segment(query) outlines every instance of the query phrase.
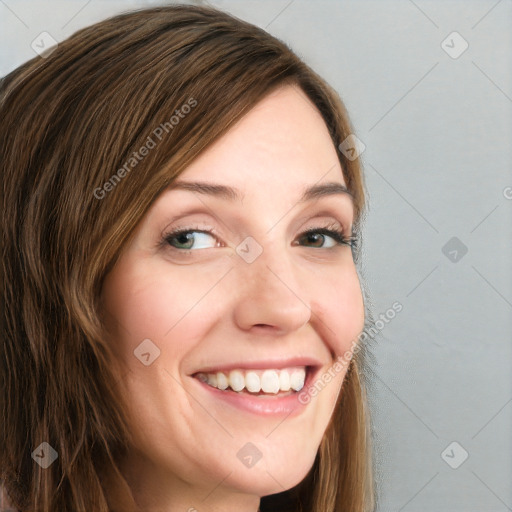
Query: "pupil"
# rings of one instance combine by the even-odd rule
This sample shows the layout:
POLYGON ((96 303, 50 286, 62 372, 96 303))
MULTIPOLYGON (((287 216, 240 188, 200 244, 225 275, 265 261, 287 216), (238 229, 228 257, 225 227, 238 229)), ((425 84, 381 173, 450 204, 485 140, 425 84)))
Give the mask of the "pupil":
POLYGON ((179 244, 183 244, 185 245, 190 242, 193 242, 191 233, 183 233, 183 234, 177 236, 178 242, 179 244))
POLYGON ((310 234, 309 237, 311 242, 314 244, 315 244, 316 242, 317 246, 319 241, 321 245, 321 240, 319 237, 323 236, 319 234, 310 234))

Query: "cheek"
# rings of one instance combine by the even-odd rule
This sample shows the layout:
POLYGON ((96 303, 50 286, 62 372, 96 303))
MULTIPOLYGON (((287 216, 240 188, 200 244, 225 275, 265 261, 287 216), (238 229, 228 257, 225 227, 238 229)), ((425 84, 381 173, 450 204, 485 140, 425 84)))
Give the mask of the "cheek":
MULTIPOLYGON (((183 392, 180 370, 181 364, 205 336, 213 320, 221 315, 207 295, 209 290, 213 289, 219 277, 213 272, 207 274, 179 267, 170 272, 169 264, 137 265, 126 256, 106 277, 103 286, 103 304, 107 312, 107 325, 115 353, 129 371, 123 377, 122 382, 130 406, 129 415, 141 450, 151 453, 153 458, 158 459, 168 451, 161 443, 169 443, 169 439, 187 439, 196 414, 204 414, 203 409, 191 407, 189 396, 183 392), (148 338, 159 350, 158 355, 150 365, 146 366, 134 355, 134 351, 148 338), (154 443, 148 446, 146 439, 148 424, 154 432, 154 443), (179 419, 175 413, 176 409, 180 411, 179 419)), ((151 344, 145 351, 153 351, 151 344)), ((206 415, 205 422, 212 419, 206 415)))
POLYGON ((329 347, 337 356, 347 351, 357 339, 364 327, 364 303, 359 278, 354 265, 348 265, 316 281, 318 285, 312 294, 312 322, 317 316, 319 327, 324 335, 324 339, 329 342, 329 347))
POLYGON ((103 303, 107 318, 107 324, 119 349, 125 352, 131 352, 143 340, 148 338, 161 344, 167 338, 171 338, 183 320, 194 308, 201 298, 201 291, 207 283, 202 276, 190 276, 184 281, 182 274, 171 273, 155 266, 140 270, 128 260, 120 262, 106 278, 103 287, 103 303))

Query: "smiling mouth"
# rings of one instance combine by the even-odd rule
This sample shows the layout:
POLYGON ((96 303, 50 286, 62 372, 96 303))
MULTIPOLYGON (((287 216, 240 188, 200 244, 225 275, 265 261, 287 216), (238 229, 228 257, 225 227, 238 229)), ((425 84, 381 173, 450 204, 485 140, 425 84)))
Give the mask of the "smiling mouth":
POLYGON ((229 371, 198 372, 192 376, 196 378, 207 385, 222 391, 233 391, 237 393, 243 393, 251 395, 276 395, 283 396, 295 393, 303 389, 307 376, 311 373, 312 366, 297 366, 288 368, 276 369, 233 369, 229 371))

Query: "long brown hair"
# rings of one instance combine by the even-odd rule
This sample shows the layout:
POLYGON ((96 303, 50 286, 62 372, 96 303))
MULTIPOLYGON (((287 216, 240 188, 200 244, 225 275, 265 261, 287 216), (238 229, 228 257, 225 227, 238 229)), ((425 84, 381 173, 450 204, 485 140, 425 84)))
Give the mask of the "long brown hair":
MULTIPOLYGON (((99 299, 104 276, 109 272, 135 228, 157 197, 187 166, 273 89, 288 84, 301 88, 323 116, 335 147, 354 131, 339 95, 283 43, 263 30, 217 9, 177 4, 122 14, 81 30, 63 42, 49 55, 32 59, 1 79, 0 127, 2 199, 2 280, 1 393, 0 476, 12 505, 22 511, 116 511, 105 485, 104 475, 129 492, 117 465, 131 444, 130 426, 125 416, 126 404, 116 395, 116 382, 122 372, 105 338, 99 299), (59 454, 46 470, 34 461, 33 451, 45 441, 59 454), (150 138, 156 146, 135 162, 134 156, 150 138)), ((374 478, 369 415, 366 394, 368 351, 365 342, 351 360, 338 402, 310 473, 294 489, 261 499, 261 511, 366 512, 375 509, 374 478)), ((338 151, 345 181, 355 200, 356 230, 365 210, 365 188, 359 159, 351 160, 338 151)), ((353 252, 358 262, 360 247, 353 252)))

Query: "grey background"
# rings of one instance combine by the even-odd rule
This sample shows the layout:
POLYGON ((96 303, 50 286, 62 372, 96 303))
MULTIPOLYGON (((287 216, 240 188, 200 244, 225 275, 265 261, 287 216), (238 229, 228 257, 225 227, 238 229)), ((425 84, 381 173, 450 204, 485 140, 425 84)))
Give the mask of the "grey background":
MULTIPOLYGON (((371 399, 379 472, 379 511, 498 512, 512 510, 512 342, 512 170, 512 1, 486 1, 289 1, 211 1, 210 3, 258 25, 287 42, 304 59, 337 89, 349 110, 357 137, 367 146, 362 155, 371 208, 364 229, 364 275, 371 294, 375 319, 398 300, 404 307, 377 335, 375 385, 371 399), (470 44, 458 58, 449 57, 440 44, 455 30, 470 44), (452 246, 442 249, 452 237, 460 239, 452 246), (462 257, 462 243, 469 251, 462 257), (460 465, 465 451, 469 457, 460 465)), ((122 11, 163 2, 107 1, 40 1, 0 0, 0 76, 35 55, 30 43, 44 30, 60 42, 78 29, 122 11)), ((461 47, 452 37, 445 42, 456 51, 461 47)))

